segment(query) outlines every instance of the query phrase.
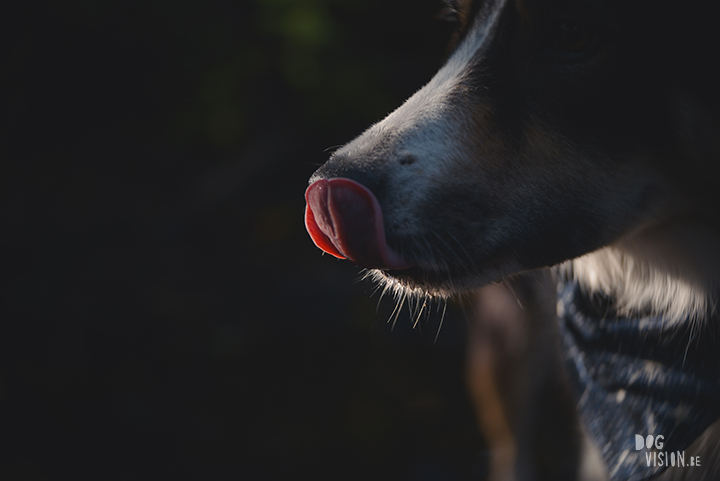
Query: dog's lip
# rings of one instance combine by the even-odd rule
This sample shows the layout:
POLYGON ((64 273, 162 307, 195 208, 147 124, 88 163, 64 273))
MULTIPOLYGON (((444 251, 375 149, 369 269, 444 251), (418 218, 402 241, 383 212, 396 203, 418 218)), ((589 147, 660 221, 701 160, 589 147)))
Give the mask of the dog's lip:
POLYGON ((309 186, 305 194, 306 203, 305 218, 306 227, 313 241, 321 250, 341 259, 347 259, 362 267, 375 268, 387 270, 401 270, 410 268, 414 265, 387 244, 383 222, 382 210, 377 199, 369 189, 356 181, 346 178, 319 179, 309 186))

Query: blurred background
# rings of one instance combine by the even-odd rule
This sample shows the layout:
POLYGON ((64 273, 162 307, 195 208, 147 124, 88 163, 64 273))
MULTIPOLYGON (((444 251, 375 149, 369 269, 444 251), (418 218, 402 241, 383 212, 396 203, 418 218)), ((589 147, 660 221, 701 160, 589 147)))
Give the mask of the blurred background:
POLYGON ((392 110, 426 82, 440 65, 451 27, 436 18, 440 0, 69 0, 62 2, 17 2, 4 16, 0 70, 2 126, 0 134, 0 422, 0 480, 258 480, 309 479, 482 480, 486 459, 463 381, 465 321, 460 306, 451 303, 438 336, 440 314, 434 311, 415 326, 406 308, 392 329, 393 300, 380 298, 358 268, 323 254, 312 244, 303 227, 304 191, 309 175, 338 147, 392 110))

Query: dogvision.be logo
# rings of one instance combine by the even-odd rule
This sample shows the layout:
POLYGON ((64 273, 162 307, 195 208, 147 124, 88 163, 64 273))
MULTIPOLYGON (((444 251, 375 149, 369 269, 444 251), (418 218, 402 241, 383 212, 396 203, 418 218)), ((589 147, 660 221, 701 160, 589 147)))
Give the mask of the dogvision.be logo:
POLYGON ((654 448, 652 451, 645 452, 645 456, 648 467, 652 466, 667 467, 692 467, 701 466, 701 461, 699 456, 690 456, 686 457, 685 451, 679 451, 671 452, 663 451, 665 439, 663 435, 648 435, 645 437, 636 433, 635 438, 635 448, 637 452, 644 449, 650 450, 654 448))

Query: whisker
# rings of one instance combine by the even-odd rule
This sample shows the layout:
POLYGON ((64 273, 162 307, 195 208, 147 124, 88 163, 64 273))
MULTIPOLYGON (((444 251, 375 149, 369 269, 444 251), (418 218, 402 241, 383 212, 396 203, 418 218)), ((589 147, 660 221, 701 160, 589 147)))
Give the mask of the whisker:
POLYGON ((519 297, 516 292, 513 288, 511 282, 506 279, 502 279, 504 280, 502 281, 514 297, 517 303, 521 310, 525 310, 525 309, 519 297))
MULTIPOLYGON (((407 292, 402 292, 400 302, 398 303, 393 311, 395 315, 395 317, 392 322, 391 327, 391 331, 394 330, 397 320, 404 304, 407 297, 407 292)), ((392 319, 392 314, 391 317, 392 319)))
MULTIPOLYGON (((438 328, 437 332, 434 339, 433 344, 436 344, 443 324, 446 312, 448 301, 447 299, 444 299, 443 305, 443 309, 438 328)), ((439 309, 439 305, 438 303, 438 307, 439 309)))
POLYGON ((420 319, 421 315, 427 304, 427 299, 426 297, 423 301, 422 306, 421 306, 417 316, 413 325, 413 329, 415 329, 420 319))
MULTIPOLYGON (((376 316, 378 314, 381 302, 384 296, 387 291, 387 286, 385 286, 382 290, 378 299, 376 306, 375 312, 376 316)), ((371 294, 371 298, 380 288, 382 284, 377 284, 377 285, 371 294)))

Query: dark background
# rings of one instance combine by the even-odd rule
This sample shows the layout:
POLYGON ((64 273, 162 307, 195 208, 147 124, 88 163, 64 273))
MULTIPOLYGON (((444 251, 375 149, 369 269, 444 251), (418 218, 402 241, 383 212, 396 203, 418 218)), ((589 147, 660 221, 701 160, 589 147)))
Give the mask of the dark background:
POLYGON ((309 175, 329 156, 328 149, 347 142, 422 86, 439 66, 451 27, 436 19, 440 1, 336 0, 70 0, 63 2, 15 2, 13 14, 5 13, 0 68, 2 126, 0 145, 0 480, 217 480, 334 479, 451 480, 482 479, 486 461, 463 381, 464 322, 460 307, 452 302, 436 343, 440 315, 435 311, 414 329, 409 311, 403 310, 394 329, 387 322, 394 302, 381 300, 355 266, 321 254, 304 231, 303 194, 309 175))

